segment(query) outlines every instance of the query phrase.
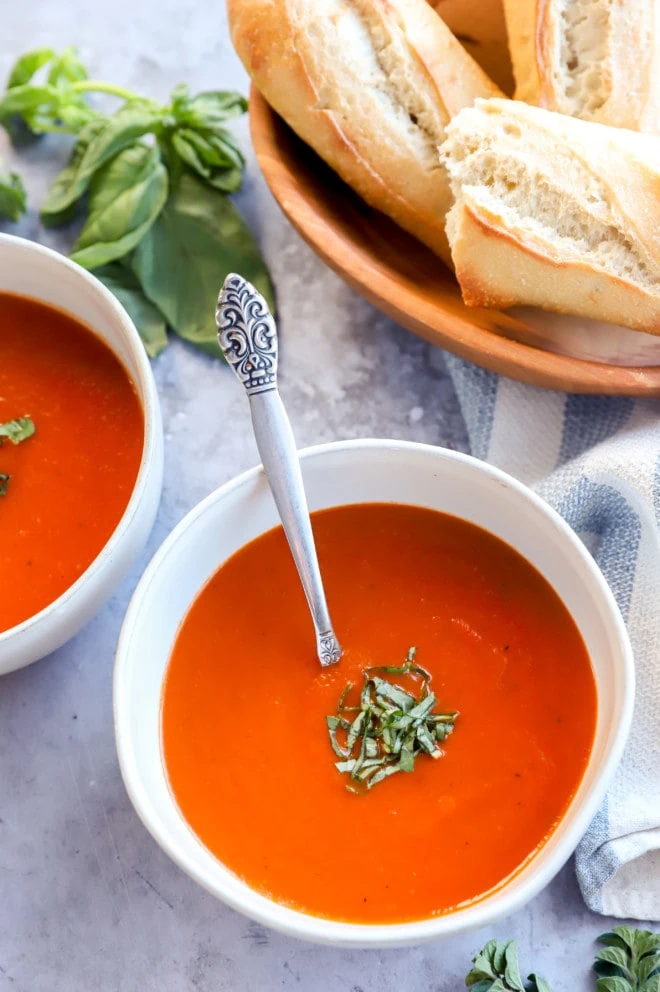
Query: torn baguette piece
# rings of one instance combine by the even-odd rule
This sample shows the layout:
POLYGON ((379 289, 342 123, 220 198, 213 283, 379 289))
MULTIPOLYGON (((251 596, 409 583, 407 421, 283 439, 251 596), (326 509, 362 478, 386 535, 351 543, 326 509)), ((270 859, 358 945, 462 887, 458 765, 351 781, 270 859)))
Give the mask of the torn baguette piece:
POLYGON ((504 0, 509 45, 516 83, 516 99, 583 119, 651 133, 660 131, 660 89, 657 84, 660 68, 660 0, 504 0))
POLYGON ((550 311, 579 315, 660 335, 660 138, 574 119, 512 100, 482 100, 458 114, 448 127, 441 157, 449 171, 455 203, 447 217, 447 230, 457 277, 467 306, 503 309, 516 305, 534 305, 550 311))
POLYGON ((227 0, 230 28, 235 49, 260 92, 276 111, 363 199, 421 240, 451 264, 444 220, 451 203, 449 180, 436 152, 449 119, 479 96, 499 95, 499 90, 476 64, 425 0, 227 0))

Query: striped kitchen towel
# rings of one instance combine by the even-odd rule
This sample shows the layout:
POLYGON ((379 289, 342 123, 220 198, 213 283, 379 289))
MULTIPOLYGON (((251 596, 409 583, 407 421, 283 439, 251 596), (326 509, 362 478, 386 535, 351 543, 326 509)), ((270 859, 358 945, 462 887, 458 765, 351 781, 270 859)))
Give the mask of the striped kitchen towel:
POLYGON ((631 637, 637 673, 637 694, 631 733, 623 759, 606 800, 575 854, 577 875, 585 901, 592 910, 612 916, 657 921, 660 917, 660 401, 597 396, 569 395, 529 387, 495 375, 448 355, 446 361, 457 391, 469 437, 471 453, 499 467, 528 485, 554 506, 586 543, 614 592, 631 637))

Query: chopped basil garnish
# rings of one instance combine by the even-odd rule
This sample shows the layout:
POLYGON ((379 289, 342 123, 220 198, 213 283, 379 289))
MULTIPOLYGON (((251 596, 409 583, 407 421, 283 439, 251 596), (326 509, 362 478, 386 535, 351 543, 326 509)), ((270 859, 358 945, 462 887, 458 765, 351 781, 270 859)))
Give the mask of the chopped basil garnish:
POLYGON ((350 682, 340 695, 336 715, 326 717, 331 748, 340 760, 335 762, 338 772, 350 775, 349 790, 359 792, 372 787, 399 771, 410 772, 414 770, 416 756, 426 754, 437 760, 443 753, 439 745, 453 731, 458 712, 433 713, 437 700, 430 688, 431 674, 414 662, 416 649, 410 648, 405 664, 398 666, 376 666, 364 671, 365 682, 360 694, 359 705, 345 705, 353 686, 350 682), (383 677, 385 675, 407 675, 419 683, 419 695, 383 677))
POLYGON ((35 430, 33 421, 29 417, 24 417, 0 424, 0 445, 3 438, 9 439, 13 444, 17 445, 34 434, 35 430))
MULTIPOLYGON (((35 433, 35 427, 33 422, 29 417, 24 417, 0 424, 0 447, 5 438, 17 445, 29 438, 35 433)), ((10 478, 8 474, 4 473, 0 473, 0 497, 5 496, 10 478)))

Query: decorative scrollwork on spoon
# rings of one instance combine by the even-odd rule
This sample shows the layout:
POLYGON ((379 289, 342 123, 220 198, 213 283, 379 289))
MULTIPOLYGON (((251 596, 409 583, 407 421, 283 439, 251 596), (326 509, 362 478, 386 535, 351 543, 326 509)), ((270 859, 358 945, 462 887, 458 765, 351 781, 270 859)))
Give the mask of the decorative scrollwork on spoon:
POLYGON ((337 663, 342 657, 342 650, 336 637, 333 631, 327 631, 317 635, 317 654, 321 665, 324 667, 337 663))
POLYGON ((236 274, 230 274, 224 284, 222 302, 215 311, 220 345, 228 361, 250 395, 276 388, 278 355, 276 329, 266 301, 248 281, 236 274))

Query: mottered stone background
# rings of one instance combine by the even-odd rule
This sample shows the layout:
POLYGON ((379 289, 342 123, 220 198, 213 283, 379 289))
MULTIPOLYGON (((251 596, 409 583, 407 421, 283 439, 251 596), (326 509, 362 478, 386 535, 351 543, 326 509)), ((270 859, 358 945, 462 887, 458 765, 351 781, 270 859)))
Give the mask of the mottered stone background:
MULTIPOLYGON (((530 906, 491 930, 413 949, 361 952, 311 946, 267 931, 223 906, 184 875, 156 846, 135 815, 122 786, 114 749, 111 701, 112 658, 126 604, 144 566, 172 526, 204 495, 258 460, 250 431, 247 402, 228 369, 175 340, 154 365, 165 420, 166 442, 165 490, 156 527, 139 564, 115 596, 77 638, 43 662, 0 679, 0 992, 269 992, 298 989, 319 992, 441 992, 462 988, 471 957, 489 936, 518 938, 524 967, 547 976, 556 992, 584 992, 594 986, 588 972, 595 936, 607 926, 583 907, 570 865, 530 906)), ((269 194, 250 153, 246 182, 238 202, 259 240, 278 289, 282 388, 299 445, 360 436, 395 437, 466 449, 466 434, 441 352, 420 341, 379 314, 326 269, 288 225, 269 194)), ((0 79, 4 80, 15 57, 31 47, 77 45, 91 73, 164 100, 177 82, 187 81, 192 89, 247 88, 246 77, 230 46, 222 4, 181 0, 114 0, 110 2, 24 0, 4 8, 0 36, 0 79)), ((40 228, 36 211, 50 180, 66 159, 69 141, 51 137, 16 156, 0 135, 0 155, 24 174, 32 210, 19 226, 0 226, 66 252, 73 234, 40 228)), ((247 148, 247 121, 238 126, 247 148)))

